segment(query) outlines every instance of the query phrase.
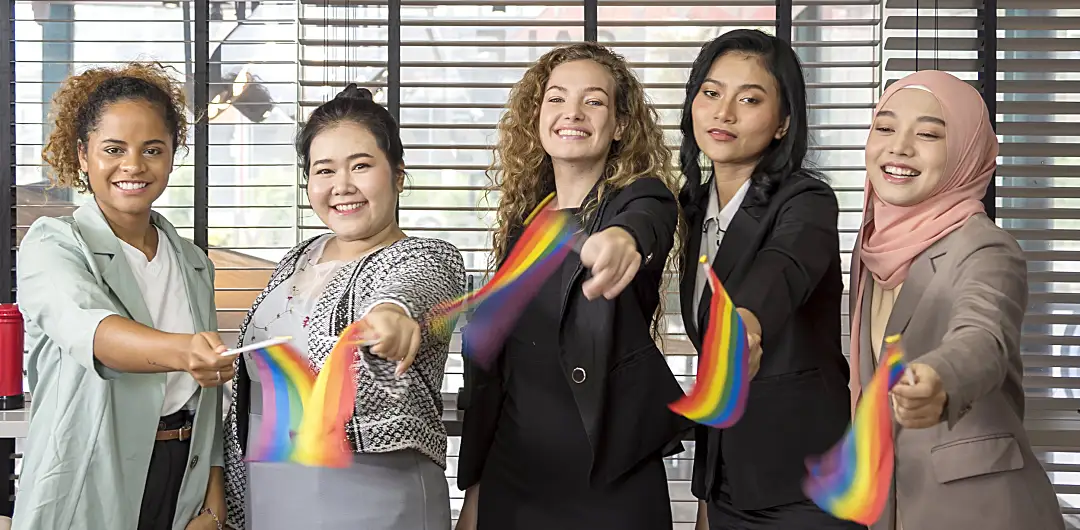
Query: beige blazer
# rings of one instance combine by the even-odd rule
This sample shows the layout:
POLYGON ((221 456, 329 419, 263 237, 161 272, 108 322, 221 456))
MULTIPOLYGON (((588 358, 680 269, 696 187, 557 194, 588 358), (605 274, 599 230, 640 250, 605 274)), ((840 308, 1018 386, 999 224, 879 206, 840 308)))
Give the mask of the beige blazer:
MULTIPOLYGON (((901 332, 906 361, 928 364, 940 373, 948 398, 943 422, 932 428, 912 430, 894 425, 897 461, 892 494, 880 520, 870 528, 874 530, 895 530, 897 512, 904 530, 1065 530, 1054 488, 1034 455, 1023 425, 1025 399, 1022 383, 1023 370, 1020 352, 1021 326, 1028 298, 1026 262, 1016 240, 981 213, 925 251, 914 261, 887 324, 886 336, 901 332)), ((859 378, 865 388, 875 369, 869 336, 870 289, 865 289, 863 304, 859 378)))

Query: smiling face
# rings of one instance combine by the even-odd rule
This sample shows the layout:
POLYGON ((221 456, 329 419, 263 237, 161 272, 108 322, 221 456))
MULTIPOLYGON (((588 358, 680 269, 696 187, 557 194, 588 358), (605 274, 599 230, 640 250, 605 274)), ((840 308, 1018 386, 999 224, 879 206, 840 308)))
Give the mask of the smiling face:
POLYGON ((619 140, 621 131, 616 114, 616 92, 615 81, 605 67, 591 60, 579 60, 561 64, 553 69, 545 89, 543 102, 540 107, 539 134, 542 145, 553 161, 583 165, 592 164, 606 159, 613 140, 619 140))
POLYGON ((910 206, 920 203, 930 197, 936 190, 944 174, 947 161, 946 136, 946 125, 939 102, 929 91, 915 88, 905 88, 895 93, 877 113, 866 145, 865 158, 867 173, 875 192, 880 199, 895 206, 910 206))
POLYGON ((120 101, 106 107, 98 122, 88 135, 87 141, 79 146, 80 169, 88 176, 90 187, 100 208, 109 218, 118 215, 147 215, 153 202, 165 191, 173 165, 172 135, 159 108, 145 101, 120 101))
POLYGON ((781 97, 778 84, 759 57, 730 51, 714 61, 692 104, 695 140, 700 149, 717 166, 755 165, 772 141, 781 139, 786 133, 789 119, 781 119, 781 97))
POLYGON ((347 121, 324 129, 313 139, 310 149, 310 164, 307 190, 310 205, 318 217, 343 241, 365 240, 396 226, 395 215, 398 194, 404 189, 404 169, 392 167, 385 154, 379 147, 375 138, 366 127, 347 121))

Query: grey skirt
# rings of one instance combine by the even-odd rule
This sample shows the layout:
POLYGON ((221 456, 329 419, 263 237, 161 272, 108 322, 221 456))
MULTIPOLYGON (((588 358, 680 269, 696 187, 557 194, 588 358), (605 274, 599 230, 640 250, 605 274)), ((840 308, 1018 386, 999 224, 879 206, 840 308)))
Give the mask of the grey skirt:
POLYGON ((247 521, 250 530, 339 530, 448 530, 451 525, 448 484, 444 471, 435 463, 416 451, 404 450, 390 453, 374 454, 357 454, 351 467, 344 469, 308 467, 297 464, 254 462, 247 463, 249 482, 247 505, 247 521))
MULTIPOLYGON (((245 504, 247 530, 449 530, 451 523, 448 481, 442 468, 419 452, 407 449, 388 453, 355 454, 350 467, 341 469, 312 467, 291 463, 247 462, 248 488, 245 504)), ((261 422, 260 414, 250 414, 250 429, 256 432, 261 422)))

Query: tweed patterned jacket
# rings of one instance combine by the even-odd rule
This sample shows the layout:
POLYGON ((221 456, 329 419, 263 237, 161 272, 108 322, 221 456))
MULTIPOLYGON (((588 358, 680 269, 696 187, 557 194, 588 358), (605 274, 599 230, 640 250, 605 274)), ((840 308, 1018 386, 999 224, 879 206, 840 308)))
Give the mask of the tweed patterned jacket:
MULTIPOLYGON (((411 317, 418 320, 437 303, 460 296, 464 290, 464 267, 461 253, 450 243, 436 239, 409 237, 342 267, 330 281, 317 302, 310 321, 309 360, 314 370, 320 369, 341 330, 380 303, 393 303, 406 309, 411 317)), ((421 325, 421 345, 414 362, 400 379, 392 377, 397 364, 367 355, 359 371, 355 413, 346 430, 349 443, 357 453, 382 453, 405 449, 415 449, 446 468, 447 434, 442 419, 443 407, 441 391, 450 338, 433 332, 421 325)), ((225 422, 225 471, 228 527, 244 529, 245 496, 248 484, 244 458, 247 442, 240 439, 239 422, 246 422, 250 410, 238 410, 240 399, 234 399, 225 422)), ((295 247, 282 259, 266 287, 256 299, 240 329, 239 337, 242 342, 253 314, 266 295, 290 277, 307 248, 325 234, 312 238, 295 247)), ((238 357, 233 386, 238 391, 249 386, 238 384, 248 376, 238 357)))

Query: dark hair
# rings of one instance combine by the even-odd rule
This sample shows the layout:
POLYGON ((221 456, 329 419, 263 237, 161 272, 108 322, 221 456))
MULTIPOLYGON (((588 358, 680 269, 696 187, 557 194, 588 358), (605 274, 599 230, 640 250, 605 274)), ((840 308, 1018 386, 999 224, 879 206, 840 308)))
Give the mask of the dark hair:
POLYGON ((159 110, 171 135, 173 154, 185 147, 188 125, 184 89, 183 85, 172 78, 165 67, 156 63, 131 63, 118 68, 94 68, 68 78, 53 97, 51 114, 54 127, 42 152, 42 159, 52 169, 50 180, 54 186, 90 192, 89 183, 81 174, 79 162, 79 149, 84 147, 108 106, 121 101, 145 101, 159 110))
POLYGON ((367 88, 359 88, 354 83, 349 85, 334 98, 316 108, 298 133, 295 144, 303 174, 307 179, 310 167, 310 147, 315 137, 323 131, 343 122, 348 122, 365 127, 374 137, 379 148, 396 172, 403 165, 404 151, 397 122, 387 109, 374 101, 372 93, 367 88))
POLYGON ((693 102, 714 62, 726 53, 740 53, 759 57, 779 87, 781 120, 790 118, 787 132, 782 139, 773 141, 766 149, 751 176, 752 199, 760 203, 768 200, 782 181, 797 173, 804 173, 822 179, 819 173, 803 168, 808 149, 809 137, 805 82, 799 59, 789 44, 781 39, 757 30, 739 29, 728 32, 705 44, 694 62, 687 82, 680 126, 682 141, 679 154, 681 170, 685 180, 679 195, 680 202, 688 216, 695 214, 702 195, 707 192, 699 161, 700 151, 694 133, 692 110, 693 102))

